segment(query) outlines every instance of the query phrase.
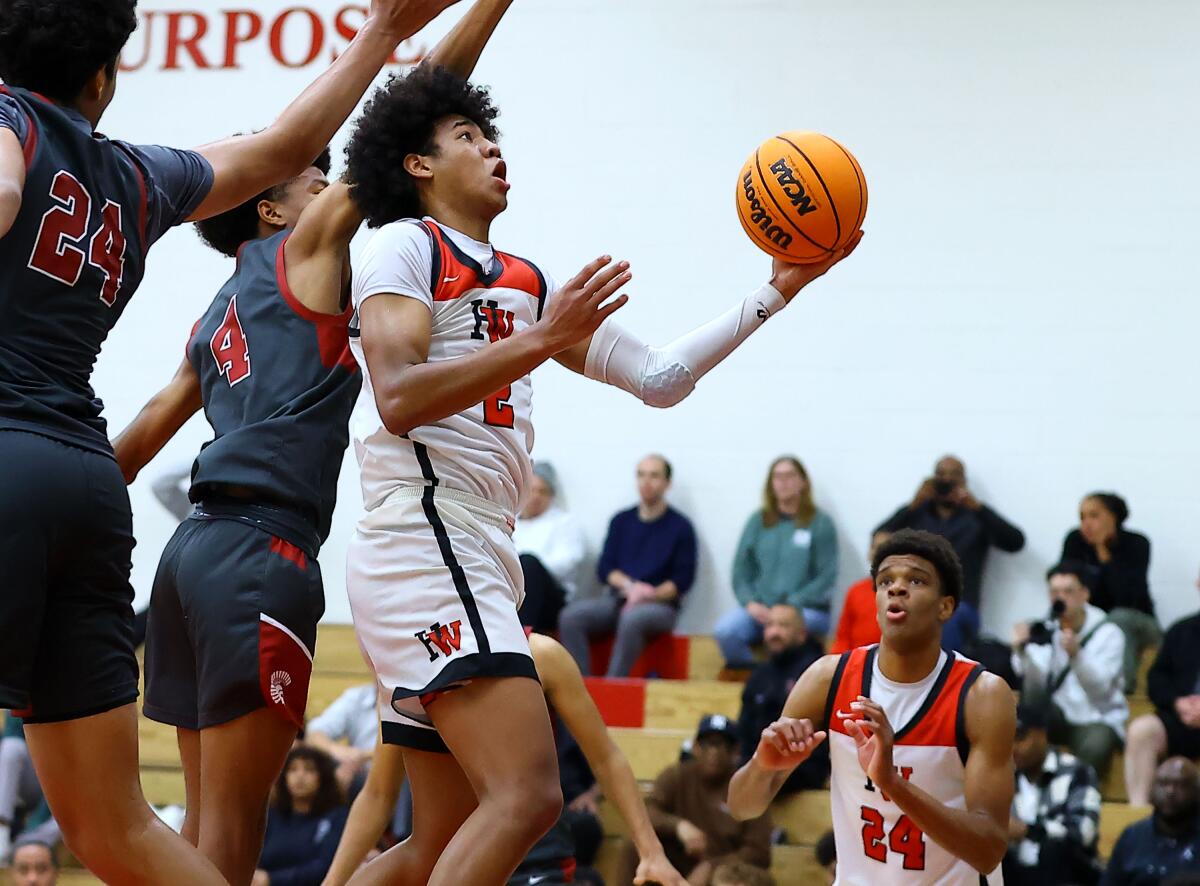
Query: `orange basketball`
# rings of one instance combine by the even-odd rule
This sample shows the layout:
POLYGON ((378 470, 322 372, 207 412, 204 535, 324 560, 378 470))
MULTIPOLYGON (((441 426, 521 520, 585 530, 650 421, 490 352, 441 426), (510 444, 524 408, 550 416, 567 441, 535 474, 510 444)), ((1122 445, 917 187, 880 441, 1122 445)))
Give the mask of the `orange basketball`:
POLYGON ((863 222, 867 208, 867 187, 862 170, 854 156, 840 144, 827 136, 810 132, 789 132, 769 139, 754 152, 743 167, 737 185, 737 203, 739 218, 745 231, 758 246, 772 256, 795 263, 811 263, 826 259, 845 244, 863 222))

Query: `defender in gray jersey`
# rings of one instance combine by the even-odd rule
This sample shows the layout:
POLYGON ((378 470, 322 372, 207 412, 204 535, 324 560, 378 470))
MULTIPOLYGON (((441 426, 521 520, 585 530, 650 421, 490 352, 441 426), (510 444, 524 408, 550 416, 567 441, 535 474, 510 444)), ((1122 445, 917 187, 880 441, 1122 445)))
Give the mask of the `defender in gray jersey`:
POLYGON ((310 165, 394 50, 452 0, 376 0, 366 23, 345 54, 267 129, 255 135, 221 141, 191 153, 112 141, 94 131, 115 93, 117 57, 136 24, 134 0, 0 0, 0 75, 7 89, 0 97, 0 571, 0 703, 27 716, 27 742, 47 798, 72 850, 106 882, 223 883, 219 871, 151 814, 139 787, 136 721, 137 669, 132 647, 130 555, 133 544, 130 508, 89 377, 101 345, 141 281, 147 248, 173 224, 217 215, 310 165))
MULTIPOLYGON (((198 784, 202 803, 190 794, 184 830, 234 883, 249 881, 257 867, 268 795, 304 718, 318 623, 325 607, 318 551, 329 534, 351 411, 362 379, 349 349, 349 244, 362 219, 345 183, 328 184, 328 152, 298 178, 273 187, 223 215, 200 223, 197 230, 209 245, 238 262, 234 272, 195 327, 176 376, 114 443, 117 459, 129 481, 201 405, 215 435, 197 456, 189 494, 197 509, 178 529, 161 557, 152 594, 146 654, 146 716, 177 727, 187 783, 198 784)), ((469 74, 496 22, 481 3, 434 50, 429 60, 469 74)))

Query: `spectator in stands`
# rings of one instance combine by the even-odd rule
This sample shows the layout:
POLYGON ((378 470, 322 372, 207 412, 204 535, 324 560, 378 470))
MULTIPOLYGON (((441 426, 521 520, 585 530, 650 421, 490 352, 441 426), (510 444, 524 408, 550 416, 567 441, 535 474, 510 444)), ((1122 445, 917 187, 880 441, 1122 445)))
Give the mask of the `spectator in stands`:
POLYGON ((52 817, 38 779, 25 741, 22 720, 5 711, 3 736, 0 740, 0 867, 9 859, 15 838, 20 835, 23 842, 41 842, 55 846, 61 839, 61 831, 52 817))
POLYGON ((1090 766, 1049 746, 1044 708, 1022 703, 1018 708, 1014 755, 1016 785, 1009 827, 1010 845, 1002 866, 1005 886, 1042 886, 1046 884, 1096 884, 1101 872, 1097 852, 1101 798, 1096 773, 1090 766))
POLYGON ((519 614, 522 624, 541 633, 552 633, 556 629, 561 608, 577 593, 579 570, 587 554, 586 540, 582 529, 577 522, 558 502, 558 481, 556 472, 550 462, 538 461, 533 466, 534 476, 529 487, 528 497, 514 530, 513 541, 519 554, 524 578, 525 598, 519 614))
POLYGON ((1116 843, 1101 886, 1156 886, 1170 882, 1181 882, 1185 875, 1195 873, 1200 865, 1200 776, 1194 763, 1182 757, 1172 757, 1160 765, 1156 772, 1151 798, 1154 811, 1151 817, 1127 827, 1116 843))
MULTIPOLYGON (((849 587, 843 599, 842 608, 834 640, 829 651, 834 654, 840 654, 861 646, 878 643, 881 636, 878 618, 874 580, 868 575, 849 587)), ((873 534, 867 560, 868 568, 873 559, 876 548, 890 538, 891 533, 879 531, 873 534)))
POLYGON ((754 664, 751 646, 760 642, 772 607, 784 603, 801 611, 810 633, 824 636, 830 629, 830 599, 837 575, 837 534, 832 520, 814 505, 810 477, 801 462, 793 456, 781 456, 771 464, 764 486, 761 509, 752 514, 743 530, 733 562, 732 583, 738 606, 720 618, 714 634, 729 668, 752 668, 754 664))
MULTIPOLYGON (((737 729, 742 762, 749 760, 757 747, 763 730, 778 718, 791 691, 802 673, 825 653, 819 641, 807 633, 803 619, 794 607, 786 605, 777 605, 770 608, 763 640, 770 655, 770 659, 755 669, 744 686, 737 729)), ((823 743, 793 771, 784 785, 783 791, 823 788, 829 776, 830 766, 827 746, 823 743)))
POLYGON ((332 862, 349 812, 336 776, 334 758, 317 749, 300 745, 290 752, 275 787, 269 811, 264 846, 251 886, 320 886, 332 862))
POLYGON ((308 722, 305 733, 305 743, 331 756, 337 765, 337 777, 342 789, 350 797, 356 795, 364 780, 374 751, 379 730, 379 721, 376 707, 377 691, 375 684, 371 683, 352 687, 346 690, 322 713, 308 722))
POLYGON ((1025 539, 1021 530, 979 501, 967 487, 965 467, 961 459, 946 455, 936 463, 934 476, 924 481, 911 502, 904 506, 878 527, 877 531, 894 531, 907 528, 925 530, 944 536, 953 546, 962 564, 964 576, 963 598, 942 633, 943 647, 950 650, 960 649, 978 633, 982 575, 988 548, 995 547, 1007 552, 1018 552, 1024 547, 1025 539))
MULTIPOLYGON (((740 823, 731 816, 726 803, 729 782, 738 764, 738 742, 735 724, 721 715, 709 715, 700 720, 691 759, 672 765, 659 775, 646 802, 650 819, 663 844, 669 861, 695 886, 712 886, 714 872, 722 863, 741 862, 765 870, 770 868, 770 840, 773 827, 770 814, 740 823)), ((628 846, 624 866, 626 874, 619 882, 630 883, 636 866, 636 853, 628 846)))
POLYGON ((671 483, 672 467, 662 455, 649 455, 637 465, 638 506, 618 513, 612 518, 596 573, 609 592, 600 597, 575 601, 564 607, 559 620, 560 638, 585 675, 590 673, 589 640, 595 636, 615 632, 616 636, 607 676, 626 677, 649 641, 674 629, 683 597, 691 587, 696 573, 697 551, 694 528, 686 516, 668 506, 665 497, 671 483))
POLYGON ((1053 612, 1061 613, 1049 622, 1018 623, 1013 630, 1013 668, 1024 677, 1024 697, 1029 703, 1047 705, 1050 741, 1066 746, 1103 778, 1115 750, 1122 744, 1128 708, 1122 689, 1123 634, 1119 627, 1108 620, 1103 611, 1089 604, 1086 567, 1080 561, 1066 561, 1048 571, 1049 595, 1053 612))
POLYGON ((1148 804, 1155 769, 1162 757, 1179 755, 1193 759, 1200 758, 1200 612, 1178 622, 1169 629, 1148 676, 1148 694, 1156 710, 1133 720, 1130 725, 1125 756, 1125 772, 1129 803, 1136 805, 1148 804))
POLYGON ((826 873, 828 878, 827 882, 828 886, 835 884, 837 876, 837 864, 836 843, 835 834, 831 830, 825 832, 818 840, 814 848, 814 853, 817 863, 826 873))
POLYGON ((711 886, 775 886, 775 879, 767 872, 760 868, 741 862, 732 862, 718 866, 714 872, 711 882, 711 886))
POLYGON ((1113 493, 1097 492, 1084 498, 1080 506, 1080 526, 1067 534, 1063 544, 1062 559, 1080 560, 1087 566, 1089 583, 1092 588, 1092 604, 1108 613, 1110 620, 1119 625, 1126 634, 1126 649, 1123 669, 1126 691, 1131 693, 1135 690, 1140 660, 1143 650, 1156 647, 1163 638, 1148 586, 1150 542, 1146 536, 1124 529, 1130 510, 1123 498, 1113 493))
POLYGON ((11 868, 13 886, 54 886, 58 883, 59 865, 55 845, 31 839, 23 838, 18 840, 13 852, 11 868))

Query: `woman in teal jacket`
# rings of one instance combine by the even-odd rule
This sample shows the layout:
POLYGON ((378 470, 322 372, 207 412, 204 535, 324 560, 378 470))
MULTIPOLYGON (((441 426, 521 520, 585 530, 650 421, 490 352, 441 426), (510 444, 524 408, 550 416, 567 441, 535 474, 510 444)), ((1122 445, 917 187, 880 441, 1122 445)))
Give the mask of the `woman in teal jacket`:
POLYGON ((751 515, 742 534, 733 563, 733 590, 740 606, 722 616, 714 632, 729 668, 753 667, 751 645, 759 642, 772 605, 789 605, 801 611, 810 633, 824 636, 830 628, 830 597, 837 578, 837 538, 833 521, 813 504, 811 483, 805 467, 793 456, 780 456, 772 463, 763 491, 763 508, 751 515))

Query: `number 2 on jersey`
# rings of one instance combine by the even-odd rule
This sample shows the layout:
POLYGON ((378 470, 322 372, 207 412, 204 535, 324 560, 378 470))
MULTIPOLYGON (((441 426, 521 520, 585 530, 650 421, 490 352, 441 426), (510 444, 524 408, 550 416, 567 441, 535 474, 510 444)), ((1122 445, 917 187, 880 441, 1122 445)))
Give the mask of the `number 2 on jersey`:
POLYGON ((513 429, 515 420, 515 412, 513 408, 507 401, 511 396, 512 390, 510 384, 483 401, 485 423, 491 426, 513 429))
POLYGON ((50 196, 55 204, 43 216, 28 266, 68 286, 74 286, 78 281, 85 261, 102 272, 105 278, 98 297, 109 307, 115 304, 123 274, 126 246, 126 240, 121 227, 122 207, 111 200, 106 201, 101 214, 101 224, 92 237, 86 254, 80 247, 86 236, 91 212, 92 198, 84 186, 69 172, 62 170, 56 174, 50 189, 50 196))
POLYGON ((885 825, 883 816, 878 810, 867 806, 861 806, 861 818, 864 823, 862 834, 863 850, 866 856, 882 863, 887 863, 889 850, 903 857, 903 866, 905 870, 924 870, 926 862, 925 855, 926 849, 923 832, 917 827, 907 815, 901 815, 892 828, 890 834, 885 834, 885 825))

